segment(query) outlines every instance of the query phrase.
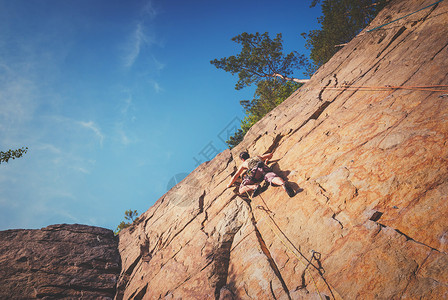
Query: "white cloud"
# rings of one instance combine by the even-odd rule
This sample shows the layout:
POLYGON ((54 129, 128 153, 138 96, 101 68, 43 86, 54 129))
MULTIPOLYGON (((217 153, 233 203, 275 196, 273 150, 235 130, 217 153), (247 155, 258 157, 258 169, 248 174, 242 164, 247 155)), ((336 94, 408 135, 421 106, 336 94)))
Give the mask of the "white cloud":
POLYGON ((136 135, 133 129, 135 125, 137 118, 135 114, 137 111, 136 104, 134 104, 133 96, 130 90, 127 89, 122 91, 126 96, 122 98, 117 108, 120 113, 119 117, 115 123, 114 130, 114 136, 113 140, 123 145, 123 146, 127 146, 140 140, 136 135))
POLYGON ((154 41, 148 37, 145 31, 144 25, 142 21, 137 23, 137 25, 132 33, 126 48, 127 54, 124 58, 124 66, 128 68, 132 67, 138 58, 140 54, 143 47, 154 43, 154 41))
POLYGON ((89 224, 93 226, 99 226, 99 222, 98 222, 96 217, 91 217, 89 218, 88 219, 88 224, 89 224))
POLYGON ((61 216, 65 219, 69 219, 73 221, 75 223, 82 223, 79 218, 76 217, 72 215, 72 214, 65 210, 56 210, 55 212, 56 214, 61 216))
POLYGON ((79 124, 84 127, 93 131, 98 138, 101 146, 103 145, 104 137, 104 136, 101 131, 96 125, 93 121, 85 122, 80 121, 79 124))
POLYGON ((90 171, 84 168, 80 167, 73 167, 73 169, 84 174, 90 174, 90 171))
POLYGON ((124 101, 124 104, 121 110, 121 112, 123 115, 127 115, 128 112, 132 105, 132 96, 128 96, 124 101))
POLYGON ((124 146, 128 146, 133 141, 127 134, 124 128, 124 124, 125 123, 121 122, 116 125, 116 132, 117 132, 120 143, 124 145, 124 146))
MULTIPOLYGON (((156 18, 159 13, 157 9, 154 6, 153 1, 148 1, 142 8, 141 13, 133 29, 128 38, 127 42, 124 47, 125 51, 125 54, 123 58, 123 65, 127 68, 131 68, 135 64, 139 57, 146 48, 148 48, 154 44, 161 44, 158 40, 145 24, 152 24, 152 21, 156 18)), ((154 62, 158 71, 164 68, 164 64, 160 62, 153 57, 154 62)))
POLYGON ((160 71, 164 69, 166 65, 162 63, 153 56, 152 58, 155 65, 157 71, 160 71))
POLYGON ((123 100, 123 102, 122 106, 120 110, 122 116, 121 116, 124 121, 128 121, 135 122, 135 121, 137 118, 134 114, 136 110, 135 106, 133 102, 133 98, 132 95, 129 95, 128 97, 123 100))
POLYGON ((125 130, 120 129, 118 132, 120 136, 120 140, 123 145, 128 146, 131 142, 131 141, 124 131, 125 130))
POLYGON ((149 16, 149 18, 153 19, 157 16, 159 12, 157 10, 154 6, 153 2, 152 1, 148 1, 144 6, 142 10, 142 13, 147 16, 149 16))
POLYGON ((53 154, 60 154, 62 153, 61 149, 51 144, 42 143, 38 143, 38 144, 34 146, 34 150, 47 151, 51 152, 53 154))
MULTIPOLYGON (((78 38, 83 31, 75 27, 69 32, 63 29, 74 26, 68 22, 58 23, 64 16, 59 16, 53 20, 41 20, 42 28, 51 30, 35 30, 43 33, 23 37, 10 30, 13 26, 0 26, 0 34, 0 122, 0 141, 4 147, 12 147, 29 146, 29 151, 24 157, 7 165, 1 165, 0 180, 0 226, 22 226, 40 224, 58 215, 69 220, 78 221, 92 217, 87 213, 79 213, 75 208, 90 205, 85 196, 86 190, 98 188, 94 184, 84 187, 83 182, 108 181, 97 174, 108 172, 100 164, 111 158, 111 148, 99 149, 98 144, 102 147, 104 142, 127 146, 141 141, 136 130, 136 115, 140 114, 138 101, 130 92, 120 99, 118 107, 109 107, 114 101, 107 102, 89 98, 90 90, 79 92, 84 79, 75 78, 76 72, 66 78, 60 74, 72 74, 70 57, 78 45, 78 38), (93 114, 100 110, 108 113, 106 119, 101 119, 106 113, 93 114), (29 207, 25 212, 21 212, 23 207, 29 207), (99 157, 97 166, 94 160, 99 157), (115 114, 109 113, 115 109, 115 114), (72 207, 73 203, 80 204, 72 207)), ((165 68, 164 64, 156 59, 150 52, 151 45, 160 45, 152 31, 152 23, 158 14, 151 0, 144 7, 140 7, 140 13, 131 25, 125 38, 120 40, 127 42, 118 60, 121 71, 129 72, 123 69, 123 65, 129 68, 138 63, 146 64, 141 68, 150 72, 150 76, 165 68)), ((163 90, 156 81, 147 84, 158 92, 163 90)), ((96 86, 96 90, 102 90, 101 86, 96 86)), ((94 24, 82 24, 88 27, 94 24)))
POLYGON ((158 82, 154 81, 152 81, 153 87, 157 94, 158 93, 159 93, 163 91, 163 89, 158 82))
MULTIPOLYGON (((13 71, 5 71, 0 77, 0 103, 1 107, 0 112, 0 129, 2 133, 0 136, 8 132, 9 132, 9 136, 17 135, 17 133, 24 124, 28 122, 33 118, 34 112, 37 106, 35 101, 36 89, 35 83, 26 76, 13 71)), ((4 70, 11 70, 4 65, 4 70)), ((6 142, 3 138, 3 142, 6 142)))
MULTIPOLYGON (((77 198, 73 194, 63 191, 52 188, 45 189, 45 196, 49 200, 45 201, 34 202, 30 204, 28 208, 27 215, 36 216, 44 215, 48 216, 52 216, 52 218, 56 218, 65 220, 69 220, 76 223, 80 223, 80 219, 72 214, 67 208, 57 207, 60 205, 69 202, 76 202, 77 198)), ((34 223, 25 218, 22 222, 34 223)))

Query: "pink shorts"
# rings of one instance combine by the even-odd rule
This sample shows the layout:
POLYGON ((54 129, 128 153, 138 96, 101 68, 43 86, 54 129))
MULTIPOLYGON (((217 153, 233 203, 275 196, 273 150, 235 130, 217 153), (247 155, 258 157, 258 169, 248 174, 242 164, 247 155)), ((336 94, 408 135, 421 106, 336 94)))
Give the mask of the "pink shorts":
MULTIPOLYGON (((278 175, 273 172, 269 172, 264 175, 264 180, 268 182, 268 183, 272 185, 272 180, 276 177, 278 177, 278 175)), ((257 183, 247 178, 242 180, 241 186, 253 185, 257 183)))
POLYGON ((269 183, 272 185, 272 180, 276 177, 278 177, 277 174, 276 174, 273 172, 267 172, 269 173, 265 174, 264 179, 269 183))

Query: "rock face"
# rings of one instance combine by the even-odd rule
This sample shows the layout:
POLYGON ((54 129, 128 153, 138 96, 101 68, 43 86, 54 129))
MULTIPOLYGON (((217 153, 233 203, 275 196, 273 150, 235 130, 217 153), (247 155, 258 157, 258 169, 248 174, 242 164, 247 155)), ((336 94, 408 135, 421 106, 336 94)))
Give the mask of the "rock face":
MULTIPOLYGON (((364 31, 341 50, 313 76, 310 81, 253 127, 240 145, 232 150, 226 150, 211 161, 201 165, 139 218, 138 223, 120 233, 119 248, 123 265, 116 299, 326 299, 442 299, 448 297, 448 103, 447 93, 448 86, 448 0, 374 31, 364 31), (246 148, 252 156, 273 151, 271 167, 291 184, 298 194, 290 199, 280 187, 270 187, 252 200, 244 199, 234 193, 237 188, 226 189, 226 185, 239 164, 238 153, 246 148), (355 88, 334 89, 344 84, 355 88), (393 88, 398 86, 415 87, 411 89, 393 88), (432 86, 428 91, 421 86, 432 86)), ((404 0, 390 2, 368 28, 373 28, 431 4, 434 0, 404 0)))
POLYGON ((117 247, 118 241, 111 230, 83 225, 65 225, 54 225, 38 230, 14 230, 0 231, 0 299, 58 299, 62 298, 81 299, 113 299, 116 292, 116 284, 120 269, 120 258, 117 247))

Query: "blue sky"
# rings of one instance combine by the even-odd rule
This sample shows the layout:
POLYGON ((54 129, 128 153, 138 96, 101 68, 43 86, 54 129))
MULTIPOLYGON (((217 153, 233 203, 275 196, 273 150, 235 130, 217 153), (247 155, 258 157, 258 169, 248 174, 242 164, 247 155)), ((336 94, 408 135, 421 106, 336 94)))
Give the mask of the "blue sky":
MULTIPOLYGON (((227 147, 221 140, 243 114, 239 101, 253 97, 253 89, 234 90, 237 77, 211 66, 210 60, 237 54, 240 48, 229 39, 243 32, 269 32, 272 37, 282 32, 285 50, 307 54, 301 33, 317 28, 318 8, 309 9, 309 1, 273 1, 261 0, 231 1, 197 0, 187 1, 169 0, 133 1, 111 0, 0 0, 0 149, 4 151, 27 146, 29 150, 25 157, 0 165, 0 230, 15 228, 38 228, 57 223, 79 223, 115 229, 127 209, 135 209, 142 213, 167 191, 174 175, 190 173, 196 166, 227 147)), ((296 77, 302 77, 301 70, 297 70, 296 77)))

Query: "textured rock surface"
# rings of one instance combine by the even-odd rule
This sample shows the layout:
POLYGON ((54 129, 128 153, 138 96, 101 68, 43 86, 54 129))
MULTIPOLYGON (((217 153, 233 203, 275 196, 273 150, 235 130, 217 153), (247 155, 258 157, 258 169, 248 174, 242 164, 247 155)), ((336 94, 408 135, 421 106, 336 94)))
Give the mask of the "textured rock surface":
MULTIPOLYGON (((448 85, 448 0, 375 31, 365 31, 337 53, 334 58, 319 70, 308 83, 253 127, 240 145, 231 151, 224 151, 211 161, 200 166, 139 218, 139 223, 121 232, 119 246, 123 266, 118 289, 117 299, 317 299, 326 296, 332 299, 440 299, 448 297, 448 98, 440 97, 444 92, 399 89, 339 90, 329 89, 346 83, 355 86, 407 86, 448 85), (225 186, 238 165, 238 153, 245 148, 254 155, 273 151, 272 167, 292 184, 298 194, 290 199, 280 188, 270 187, 250 202, 241 198, 225 186)), ((434 0, 404 0, 390 2, 368 28, 375 27, 431 4, 434 0)))
POLYGON ((83 225, 65 225, 54 225, 38 230, 14 230, 0 231, 0 299, 58 299, 62 298, 81 299, 113 299, 116 291, 116 284, 120 269, 120 258, 117 248, 118 241, 111 230, 83 225))

